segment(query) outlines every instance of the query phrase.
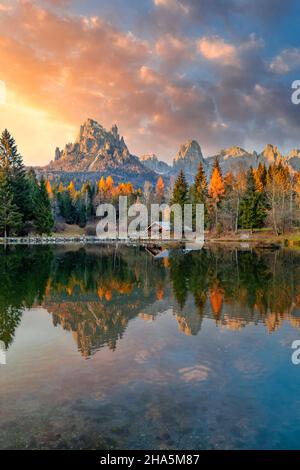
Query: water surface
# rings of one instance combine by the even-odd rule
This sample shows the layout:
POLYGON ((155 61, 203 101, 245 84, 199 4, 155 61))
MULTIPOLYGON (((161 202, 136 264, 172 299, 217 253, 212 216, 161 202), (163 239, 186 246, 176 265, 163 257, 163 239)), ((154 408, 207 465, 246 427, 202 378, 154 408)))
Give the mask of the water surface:
POLYGON ((297 252, 285 251, 266 252, 217 249, 186 253, 179 250, 163 253, 162 257, 154 257, 143 248, 103 246, 82 248, 74 247, 9 247, 0 254, 0 321, 1 361, 7 363, 0 365, 0 448, 193 449, 300 449, 300 368, 291 363, 291 343, 300 337, 300 256, 297 252))

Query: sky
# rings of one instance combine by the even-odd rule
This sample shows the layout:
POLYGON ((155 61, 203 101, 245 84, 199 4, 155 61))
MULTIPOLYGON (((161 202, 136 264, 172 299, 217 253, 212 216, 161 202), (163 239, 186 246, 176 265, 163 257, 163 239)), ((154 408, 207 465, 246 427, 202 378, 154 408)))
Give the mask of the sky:
POLYGON ((0 81, 5 83, 6 99, 1 101, 1 85, 0 90, 0 130, 7 128, 14 137, 27 165, 44 165, 54 158, 55 149, 75 140, 81 124, 88 118, 94 119, 108 129, 116 123, 132 154, 140 156, 146 153, 155 153, 165 161, 172 161, 180 145, 191 138, 198 141, 205 157, 211 155, 223 148, 238 145, 250 150, 260 151, 268 143, 273 143, 286 153, 293 148, 300 148, 300 107, 291 103, 291 83, 300 78, 300 46, 299 41, 300 4, 297 0, 33 0, 0 0, 0 81))

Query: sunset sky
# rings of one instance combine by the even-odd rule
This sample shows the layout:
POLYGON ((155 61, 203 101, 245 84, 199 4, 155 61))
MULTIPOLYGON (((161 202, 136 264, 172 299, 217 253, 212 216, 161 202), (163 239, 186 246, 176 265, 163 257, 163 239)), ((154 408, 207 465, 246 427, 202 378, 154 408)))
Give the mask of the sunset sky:
POLYGON ((0 104, 0 129, 8 128, 15 138, 26 164, 43 165, 53 158, 56 145, 61 147, 76 138, 80 124, 90 116, 109 129, 116 122, 131 152, 138 155, 151 152, 168 161, 173 160, 179 144, 189 139, 198 139, 205 157, 232 144, 260 151, 267 142, 276 143, 284 152, 300 145, 300 106, 291 104, 291 82, 300 78, 300 43, 299 38, 300 2, 296 0, 9 0, 0 0, 0 79, 6 83, 6 104, 0 104))

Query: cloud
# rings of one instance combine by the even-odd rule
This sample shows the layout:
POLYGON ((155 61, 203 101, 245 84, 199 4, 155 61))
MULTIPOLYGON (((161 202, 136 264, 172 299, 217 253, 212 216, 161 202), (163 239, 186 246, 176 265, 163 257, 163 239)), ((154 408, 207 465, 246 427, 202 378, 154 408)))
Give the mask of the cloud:
POLYGON ((212 61, 216 61, 221 62, 225 64, 237 64, 237 59, 236 48, 234 45, 227 43, 221 38, 217 36, 207 37, 201 38, 198 42, 198 50, 203 56, 205 58, 212 61))
POLYGON ((51 5, 60 7, 64 7, 69 6, 72 2, 74 0, 43 0, 44 3, 51 5))
MULTIPOLYGON (((91 115, 105 121, 107 125, 116 120, 125 121, 125 117, 129 112, 133 97, 138 93, 140 82, 138 71, 147 59, 150 50, 146 42, 138 39, 131 33, 123 33, 99 18, 88 18, 69 16, 58 16, 27 1, 20 4, 14 14, 8 14, 0 18, 0 61, 1 77, 16 94, 20 96, 32 106, 45 109, 54 115, 74 123, 91 115)), ((127 117, 127 123, 131 119, 127 117)))
POLYGON ((181 380, 187 383, 194 382, 200 382, 208 379, 209 373, 210 373, 210 369, 206 366, 202 365, 195 365, 195 366, 183 368, 179 370, 179 373, 181 377, 181 380))
POLYGON ((190 10, 189 5, 187 5, 183 2, 180 0, 153 0, 155 6, 173 10, 188 15, 190 10))
POLYGON ((162 76, 150 68, 144 65, 140 68, 139 75, 140 79, 143 84, 153 86, 153 85, 162 86, 164 85, 164 80, 162 76))
MULTIPOLYGON (((200 86, 195 86, 192 80, 157 69, 150 64, 153 60, 153 50, 150 43, 137 37, 132 33, 120 31, 100 17, 82 17, 66 15, 58 15, 27 1, 21 3, 16 11, 0 19, 0 68, 3 72, 3 79, 14 92, 17 98, 29 107, 43 110, 56 121, 60 120, 73 127, 78 125, 88 116, 93 117, 107 127, 116 121, 125 136, 132 152, 137 153, 153 150, 172 159, 177 147, 181 140, 189 138, 202 138, 214 131, 213 123, 216 119, 212 100, 200 86)), ((172 43, 174 48, 181 48, 180 41, 169 36, 163 39, 172 43)), ((165 53, 162 42, 157 46, 161 56, 154 50, 155 56, 161 58, 165 53)), ((47 158, 52 158, 52 152, 47 158)))
MULTIPOLYGON (((57 144, 61 145, 64 133, 66 141, 72 140, 70 136, 88 116, 94 118, 106 127, 117 121, 131 151, 136 154, 155 153, 171 161, 180 143, 189 139, 197 139, 207 155, 221 148, 236 144, 243 146, 248 140, 253 148, 262 141, 288 142, 298 140, 297 117, 298 108, 290 104, 289 89, 285 88, 263 57, 265 41, 253 34, 241 36, 216 28, 211 18, 229 17, 230 10, 236 13, 247 4, 247 0, 226 2, 218 1, 156 0, 154 7, 158 23, 152 23, 147 15, 148 31, 117 27, 95 12, 91 15, 78 15, 71 9, 57 12, 55 8, 44 7, 46 3, 20 0, 15 9, 0 14, 0 80, 5 81, 10 93, 9 123, 31 159, 36 163, 39 155, 43 164, 49 161, 57 144), (203 35, 199 38, 199 29, 186 29, 197 16, 209 24, 202 29, 203 35), (37 151, 32 149, 32 136, 28 129, 32 125, 32 134, 43 135, 37 151), (14 121, 12 113, 22 106, 23 110, 14 121), (48 125, 51 139, 45 139, 45 130, 48 125), (176 18, 188 22, 183 25, 176 18), (40 118, 43 131, 37 123, 40 118), (187 9, 180 11, 182 5, 187 9)), ((2 109, 0 117, 0 127, 6 127, 7 119, 2 109)))
POLYGON ((164 65, 171 66, 171 67, 180 65, 186 61, 193 61, 195 54, 193 41, 187 38, 176 36, 172 34, 164 34, 155 44, 155 51, 157 55, 164 63, 164 65))
POLYGON ((273 59, 270 65, 270 70, 275 73, 280 74, 285 74, 300 68, 300 48, 290 48, 284 50, 273 59))
POLYGON ((7 12, 12 10, 12 6, 7 4, 0 3, 0 12, 7 12))
POLYGON ((275 17, 279 17, 283 13, 287 13, 293 2, 293 0, 286 0, 286 2, 282 2, 282 0, 153 0, 156 7, 171 11, 183 12, 193 20, 196 21, 206 22, 213 18, 217 17, 227 21, 234 15, 255 17, 260 21, 264 22, 272 20, 273 21, 275 17))

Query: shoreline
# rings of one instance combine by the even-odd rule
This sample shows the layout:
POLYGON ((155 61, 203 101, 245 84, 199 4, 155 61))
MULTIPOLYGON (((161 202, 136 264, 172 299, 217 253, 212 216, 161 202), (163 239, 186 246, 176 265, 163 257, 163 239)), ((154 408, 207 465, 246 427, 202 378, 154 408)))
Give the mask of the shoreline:
MULTIPOLYGON (((168 247, 178 248, 186 243, 192 246, 194 242, 196 250, 199 243, 188 240, 180 240, 138 239, 101 239, 91 236, 58 236, 57 235, 44 237, 40 236, 20 237, 0 237, 0 245, 33 245, 37 246, 44 245, 68 245, 72 244, 85 245, 124 245, 133 246, 162 245, 168 247)), ((284 236, 272 236, 262 237, 260 232, 259 236, 253 233, 253 238, 240 236, 231 236, 215 237, 209 236, 204 239, 204 247, 215 246, 228 246, 234 248, 249 249, 253 248, 272 249, 289 248, 300 249, 300 236, 292 239, 291 234, 284 236)))

